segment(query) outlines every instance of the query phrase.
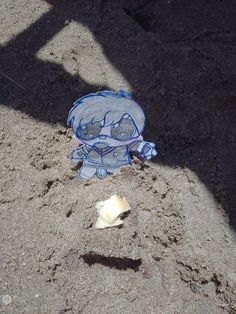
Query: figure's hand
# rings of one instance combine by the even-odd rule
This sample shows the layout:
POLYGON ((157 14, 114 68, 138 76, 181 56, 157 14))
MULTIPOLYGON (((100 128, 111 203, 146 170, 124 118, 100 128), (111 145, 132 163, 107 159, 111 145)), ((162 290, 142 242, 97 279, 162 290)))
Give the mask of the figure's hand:
POLYGON ((68 158, 71 159, 72 162, 76 164, 77 163, 81 160, 86 156, 86 154, 83 149, 84 148, 74 148, 70 154, 69 154, 68 158))
POLYGON ((148 160, 149 160, 154 157, 158 154, 156 150, 155 149, 155 144, 151 142, 146 142, 146 143, 144 142, 143 144, 142 142, 138 148, 138 151, 140 155, 140 157, 142 157, 148 160))

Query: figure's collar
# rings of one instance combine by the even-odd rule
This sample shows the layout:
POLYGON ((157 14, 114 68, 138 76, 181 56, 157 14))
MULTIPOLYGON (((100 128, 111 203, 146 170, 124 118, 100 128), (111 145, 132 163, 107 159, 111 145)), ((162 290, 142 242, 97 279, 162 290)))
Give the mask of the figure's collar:
POLYGON ((103 156, 109 153, 115 149, 115 147, 112 147, 100 148, 96 146, 93 146, 93 149, 99 154, 103 156))

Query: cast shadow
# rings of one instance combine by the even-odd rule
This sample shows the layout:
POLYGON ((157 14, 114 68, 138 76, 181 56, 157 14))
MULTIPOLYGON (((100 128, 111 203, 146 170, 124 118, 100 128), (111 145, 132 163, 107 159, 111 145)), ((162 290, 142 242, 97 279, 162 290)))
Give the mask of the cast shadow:
POLYGON ((228 216, 232 227, 236 227, 236 213, 235 204, 236 200, 235 181, 236 168, 235 155, 235 137, 236 69, 236 27, 235 22, 236 4, 233 0, 187 1, 144 0, 130 1, 79 1, 71 0, 63 1, 47 0, 53 7, 38 20, 0 49, 1 72, 18 82, 21 87, 0 74, 1 86, 0 103, 24 112, 36 119, 50 123, 66 123, 67 114, 74 100, 80 96, 92 91, 108 89, 104 86, 87 84, 79 75, 73 76, 60 65, 50 62, 43 62, 36 57, 36 53, 54 36, 73 20, 87 27, 101 46, 105 55, 116 69, 121 73, 132 88, 135 99, 144 107, 148 119, 144 137, 158 144, 160 155, 155 161, 173 167, 187 167, 195 172, 216 198, 228 216))

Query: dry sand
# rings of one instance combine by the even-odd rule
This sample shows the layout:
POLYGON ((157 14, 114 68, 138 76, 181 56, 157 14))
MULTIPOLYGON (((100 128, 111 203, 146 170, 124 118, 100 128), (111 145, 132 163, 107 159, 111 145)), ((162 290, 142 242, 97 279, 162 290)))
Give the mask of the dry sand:
POLYGON ((0 6, 0 181, 0 313, 18 314, 107 313, 151 313, 156 314, 191 313, 236 313, 235 175, 236 169, 235 152, 236 47, 235 1, 177 1, 52 1, 2 0, 0 6), (153 161, 122 168, 119 174, 100 180, 78 181, 74 180, 78 167, 73 167, 66 156, 73 146, 72 135, 65 125, 67 114, 74 100, 87 93, 99 90, 121 88, 133 91, 136 100, 143 105, 147 118, 145 138, 157 143, 161 155, 153 161), (95 229, 96 216, 95 203, 106 199, 115 194, 125 195, 131 206, 131 212, 125 219, 123 227, 100 230, 95 229))

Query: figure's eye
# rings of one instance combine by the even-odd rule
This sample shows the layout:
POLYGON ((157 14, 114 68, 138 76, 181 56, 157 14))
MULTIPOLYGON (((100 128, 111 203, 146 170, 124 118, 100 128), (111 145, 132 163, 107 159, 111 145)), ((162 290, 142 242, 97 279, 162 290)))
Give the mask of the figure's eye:
POLYGON ((121 121, 113 125, 111 129, 111 136, 114 138, 118 140, 125 140, 130 138, 134 135, 135 131, 135 127, 131 119, 125 118, 124 117, 121 121))
POLYGON ((94 122, 96 123, 88 123, 87 125, 79 127, 79 138, 83 139, 88 140, 95 138, 99 135, 101 130, 101 126, 99 122, 94 122))

